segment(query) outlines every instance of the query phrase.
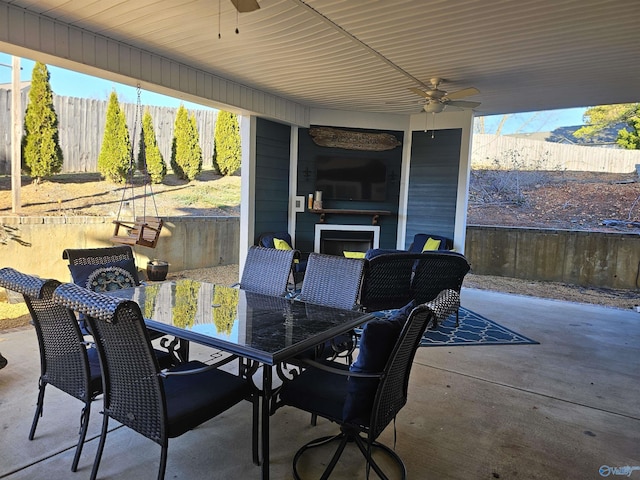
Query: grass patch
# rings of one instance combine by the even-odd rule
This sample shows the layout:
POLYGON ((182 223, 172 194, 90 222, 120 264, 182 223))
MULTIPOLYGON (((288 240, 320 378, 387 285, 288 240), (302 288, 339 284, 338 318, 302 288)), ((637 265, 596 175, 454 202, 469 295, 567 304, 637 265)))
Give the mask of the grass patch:
POLYGON ((234 207, 240 204, 240 177, 236 176, 222 177, 214 182, 200 183, 196 182, 190 187, 186 193, 182 193, 175 195, 174 199, 179 205, 187 207, 201 207, 218 208, 222 209, 234 207))

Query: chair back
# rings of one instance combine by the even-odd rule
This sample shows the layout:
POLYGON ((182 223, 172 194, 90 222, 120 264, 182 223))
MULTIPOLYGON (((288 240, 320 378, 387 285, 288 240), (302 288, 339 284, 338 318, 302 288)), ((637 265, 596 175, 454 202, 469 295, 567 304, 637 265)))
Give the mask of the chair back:
POLYGON ((465 276, 470 271, 470 266, 467 260, 463 255, 453 252, 434 251, 430 252, 423 252, 416 267, 412 284, 412 295, 418 304, 432 301, 443 289, 451 289, 459 293, 465 276))
POLYGON ((399 308, 407 304, 411 299, 411 285, 414 265, 420 254, 414 254, 406 253, 390 253, 378 255, 366 260, 366 264, 360 301, 361 306, 367 311, 374 311, 399 308))
POLYGON ((459 306, 459 296, 455 291, 445 290, 439 294, 432 303, 419 305, 412 311, 404 326, 387 362, 376 392, 368 432, 369 441, 371 442, 375 440, 407 402, 407 398, 409 378, 414 357, 424 332, 431 322, 440 316, 445 316, 456 311, 459 306))
POLYGON ((67 283, 59 286, 54 293, 54 301, 68 308, 86 316, 95 338, 101 363, 104 382, 104 407, 110 417, 160 444, 166 436, 167 419, 163 388, 159 375, 159 368, 139 306, 134 302, 93 292, 73 284, 67 283))
POLYGON ((310 253, 299 299, 306 302, 332 307, 346 309, 353 309, 357 307, 359 299, 365 263, 365 259, 352 258, 314 253, 310 253))
POLYGON ((114 290, 120 288, 136 286, 140 284, 132 248, 126 244, 122 246, 80 249, 64 249, 63 254, 63 259, 69 259, 69 267, 74 283, 96 291, 114 290))
POLYGON ((75 316, 70 311, 54 302, 52 298, 54 290, 61 284, 56 280, 46 280, 22 273, 10 268, 2 268, 0 272, 0 286, 23 295, 26 304, 31 314, 39 344, 41 368, 41 380, 80 400, 87 402, 102 390, 101 382, 97 380, 92 383, 86 345, 75 316))
POLYGON ((421 253, 425 244, 430 237, 434 240, 440 240, 440 244, 438 250, 443 250, 445 251, 453 249, 453 240, 447 237, 436 235, 419 233, 414 236, 413 242, 410 245, 408 250, 413 253, 421 253))
POLYGON ((295 251, 293 250, 279 250, 270 248, 251 246, 247 254, 240 283, 240 288, 250 292, 276 296, 281 296, 286 295, 289 276, 291 272, 295 251))

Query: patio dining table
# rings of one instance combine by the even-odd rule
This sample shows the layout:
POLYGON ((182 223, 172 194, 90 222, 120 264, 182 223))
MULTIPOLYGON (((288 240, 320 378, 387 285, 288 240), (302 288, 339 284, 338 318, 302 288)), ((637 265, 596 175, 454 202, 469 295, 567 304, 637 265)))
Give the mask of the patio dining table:
POLYGON ((135 301, 140 307, 148 327, 175 337, 217 349, 236 356, 255 365, 254 369, 244 369, 245 374, 250 375, 262 366, 260 431, 262 459, 262 479, 269 479, 269 426, 270 408, 274 392, 273 379, 273 368, 289 361, 298 354, 325 342, 362 324, 371 318, 370 314, 321 306, 281 297, 268 296, 216 284, 186 279, 151 284, 110 292, 111 295, 135 301))

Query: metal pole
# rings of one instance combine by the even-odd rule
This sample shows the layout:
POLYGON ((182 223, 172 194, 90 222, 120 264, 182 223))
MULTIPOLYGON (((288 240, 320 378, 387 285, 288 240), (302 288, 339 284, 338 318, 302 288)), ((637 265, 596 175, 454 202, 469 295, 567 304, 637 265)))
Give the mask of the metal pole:
POLYGON ((21 117, 22 111, 20 81, 20 57, 12 56, 12 90, 11 117, 12 133, 11 142, 12 166, 11 170, 12 178, 12 212, 16 214, 20 213, 21 205, 20 193, 21 185, 21 117))

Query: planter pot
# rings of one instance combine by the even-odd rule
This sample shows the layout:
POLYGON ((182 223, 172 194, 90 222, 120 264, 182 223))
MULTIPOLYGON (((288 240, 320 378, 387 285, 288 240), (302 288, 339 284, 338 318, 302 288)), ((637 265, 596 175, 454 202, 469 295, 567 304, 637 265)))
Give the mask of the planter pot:
POLYGON ((147 279, 150 281, 163 281, 167 278, 169 263, 164 261, 154 260, 147 263, 147 279))

